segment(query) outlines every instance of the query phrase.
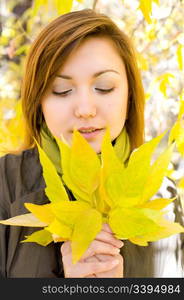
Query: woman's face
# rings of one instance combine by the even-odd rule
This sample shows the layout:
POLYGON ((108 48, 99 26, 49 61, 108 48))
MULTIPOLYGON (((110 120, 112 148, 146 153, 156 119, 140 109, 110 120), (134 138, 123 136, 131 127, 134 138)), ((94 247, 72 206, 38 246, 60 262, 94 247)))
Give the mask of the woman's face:
POLYGON ((125 123, 128 97, 128 83, 124 64, 113 43, 110 39, 106 38, 93 37, 85 40, 76 51, 70 55, 60 70, 55 79, 42 98, 41 104, 44 117, 48 127, 53 135, 60 138, 62 133, 65 140, 71 145, 72 136, 74 129, 78 130, 97 153, 100 152, 102 139, 107 126, 110 128, 111 140, 114 140, 120 133, 125 123))

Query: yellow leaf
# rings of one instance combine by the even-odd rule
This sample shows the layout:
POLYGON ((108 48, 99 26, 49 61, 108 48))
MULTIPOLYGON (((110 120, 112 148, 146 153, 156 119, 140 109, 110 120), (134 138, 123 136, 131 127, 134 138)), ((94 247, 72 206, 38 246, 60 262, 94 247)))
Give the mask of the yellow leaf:
POLYGON ((66 240, 63 238, 59 238, 61 237, 56 234, 52 234, 53 241, 56 242, 62 242, 66 240))
POLYGON ((82 190, 87 193, 92 194, 97 187, 99 183, 99 179, 100 161, 96 153, 90 145, 86 140, 78 131, 74 131, 72 148, 71 149, 71 160, 70 164, 71 171, 70 169, 71 176, 82 190))
POLYGON ((53 221, 55 217, 53 213, 52 214, 51 205, 52 204, 38 205, 30 203, 24 203, 25 207, 38 218, 38 219, 47 224, 49 224, 53 221))
POLYGON ((42 222, 35 217, 32 213, 27 213, 29 214, 25 214, 13 217, 5 220, 1 220, 0 223, 0 224, 9 225, 17 226, 34 227, 45 227, 47 224, 44 222, 42 222))
POLYGON ((147 71, 149 68, 148 60, 144 57, 142 53, 137 53, 137 59, 139 66, 141 70, 147 71))
POLYGON ((97 187, 99 183, 100 169, 100 162, 98 157, 96 153, 83 136, 79 132, 75 130, 73 136, 72 145, 71 150, 67 145, 61 141, 57 139, 56 140, 62 154, 63 179, 66 184, 72 191, 75 195, 80 197, 80 198, 85 200, 90 201, 90 197, 97 187))
POLYGON ((184 58, 183 57, 184 49, 183 45, 179 44, 177 50, 176 54, 177 56, 178 65, 180 70, 183 70, 183 62, 184 58))
POLYGON ((181 203, 183 210, 184 212, 184 177, 182 178, 181 178, 177 186, 178 190, 178 192, 181 203))
POLYGON ((178 151, 182 154, 180 155, 184 155, 184 120, 182 118, 178 118, 178 119, 173 126, 170 132, 169 139, 169 143, 173 142, 174 140, 176 143, 176 144, 178 151))
POLYGON ((153 0, 153 2, 155 2, 158 6, 159 4, 159 0, 153 0))
POLYGON ((166 133, 166 131, 164 132, 158 136, 140 146, 139 148, 134 150, 130 157, 128 164, 128 166, 125 171, 124 178, 124 197, 130 198, 134 198, 134 199, 141 195, 147 179, 150 175, 151 169, 151 162, 156 148, 166 133))
POLYGON ((49 225, 49 226, 44 229, 52 233, 53 234, 57 235, 57 240, 62 241, 69 240, 71 239, 72 229, 68 226, 67 226, 60 221, 56 219, 49 225))
POLYGON ((165 97, 167 97, 167 87, 170 83, 170 79, 175 77, 174 76, 174 75, 170 73, 166 73, 162 75, 157 78, 160 79, 160 84, 159 88, 161 92, 164 96, 165 97))
POLYGON ((184 227, 183 227, 178 223, 169 221, 163 218, 164 219, 160 220, 158 224, 159 224, 160 228, 157 230, 144 235, 145 236, 140 236, 132 238, 131 241, 134 242, 134 243, 142 246, 145 243, 149 242, 153 242, 159 240, 163 238, 166 238, 172 235, 184 232, 184 227))
POLYGON ((147 208, 151 209, 160 210, 167 206, 169 204, 176 199, 176 197, 171 199, 167 199, 161 198, 152 200, 143 204, 144 205, 140 205, 141 208, 147 208))
POLYGON ((48 3, 48 0, 34 0, 33 3, 32 12, 32 16, 34 17, 39 13, 37 12, 41 9, 39 8, 43 8, 44 5, 45 7, 48 3))
POLYGON ((180 122, 176 121, 171 130, 169 136, 169 143, 171 143, 176 140, 180 129, 180 122))
POLYGON ((52 204, 52 210, 57 219, 67 226, 73 228, 74 225, 77 217, 78 217, 78 215, 83 213, 84 211, 90 207, 87 203, 79 201, 69 201, 67 202, 62 202, 54 204, 52 204))
POLYGON ((151 19, 152 9, 152 2, 155 2, 158 6, 159 4, 159 0, 140 0, 140 3, 139 8, 142 12, 144 16, 144 17, 149 24, 153 21, 151 19))
POLYGON ((93 197, 97 198, 96 199, 95 204, 96 202, 96 207, 98 211, 105 215, 107 215, 109 211, 111 206, 113 205, 113 201, 110 200, 107 194, 101 179, 101 183, 97 189, 94 193, 93 197), (107 204, 110 203, 110 205, 107 204))
POLYGON ((157 192, 161 185, 170 161, 171 159, 171 155, 172 155, 175 144, 171 144, 171 145, 167 147, 165 151, 161 154, 159 156, 156 160, 151 167, 151 170, 147 179, 145 183, 145 187, 143 191, 141 202, 142 203, 143 203, 149 200, 157 192))
POLYGON ((53 241, 53 239, 51 233, 47 231, 44 229, 42 230, 40 230, 35 232, 28 236, 24 236, 26 237, 26 239, 21 241, 21 243, 28 242, 35 242, 40 245, 45 246, 46 246, 53 241))
POLYGON ((183 95, 182 93, 180 96, 180 106, 179 110, 178 119, 181 120, 184 116, 184 101, 183 97, 182 99, 183 95))
MULTIPOLYGON (((148 214, 148 209, 140 209, 131 207, 129 210, 129 208, 125 208, 117 207, 116 209, 112 210, 109 214, 109 224, 112 230, 115 234, 117 238, 122 239, 128 239, 133 237, 147 234, 151 231, 158 229, 160 226, 157 225, 155 221, 147 217, 146 213, 148 214)), ((160 214, 155 211, 152 210, 150 214, 149 215, 151 215, 153 219, 158 218, 156 219, 160 218, 160 214)))
POLYGON ((57 202, 64 201, 68 201, 68 195, 62 183, 61 179, 57 173, 55 166, 53 164, 39 145, 35 140, 36 143, 38 148, 40 161, 43 169, 43 174, 46 184, 46 188, 45 190, 46 194, 51 202, 57 202))
MULTIPOLYGON (((145 184, 149 177, 151 172, 151 163, 152 157, 156 147, 164 136, 165 132, 148 142, 142 145, 132 153, 129 159, 128 166, 124 169, 115 162, 110 156, 108 157, 106 166, 104 162, 104 167, 105 171, 108 175, 108 178, 104 181, 103 185, 105 188, 108 196, 111 201, 112 202, 108 201, 108 205, 112 208, 118 204, 123 207, 129 207, 134 206, 142 202, 142 195, 145 184), (107 171, 112 163, 112 165, 111 169, 107 172, 107 171), (108 161, 112 162, 109 165, 108 162, 108 161)), ((104 153, 109 150, 107 146, 105 151, 104 148, 104 153)), ((106 198, 103 199, 106 200, 106 198)))
POLYGON ((148 244, 148 243, 144 238, 138 237, 135 237, 128 239, 131 240, 129 241, 140 246, 147 246, 148 244))
POLYGON ((112 147, 110 132, 109 128, 107 128, 102 141, 101 151, 102 155, 101 159, 102 161, 103 174, 104 178, 108 176, 111 172, 115 172, 121 170, 122 170, 125 168, 123 163, 120 160, 117 155, 113 146, 112 147))
POLYGON ((152 0, 140 0, 140 4, 139 7, 142 12, 144 16, 144 17, 148 23, 151 23, 151 19, 150 17, 152 10, 152 0))
POLYGON ((56 7, 59 15, 62 14, 64 14, 70 12, 72 8, 73 0, 54 0, 55 4, 56 7))
POLYGON ((97 210, 93 209, 88 209, 79 215, 75 223, 74 230, 72 236, 72 257, 73 263, 76 263, 82 256, 89 246, 91 242, 95 239, 96 236, 100 231, 102 227, 102 217, 100 213, 97 210))
MULTIPOLYGON (((113 193, 108 193, 108 189, 105 190, 104 187, 108 187, 109 177, 111 178, 112 174, 116 176, 117 171, 119 175, 121 173, 122 173, 124 169, 125 168, 123 163, 121 163, 115 152, 113 147, 111 143, 110 131, 108 127, 103 138, 101 149, 102 157, 101 156, 102 162, 102 166, 100 175, 100 179, 99 194, 101 197, 101 199, 104 199, 109 207, 114 207, 115 204, 116 206, 116 200, 121 192, 118 187, 114 189, 114 191, 116 193, 116 197, 113 193)), ((115 177, 112 177, 112 182, 114 178, 115 177)), ((112 189, 110 188, 109 188, 110 191, 112 189)))
POLYGON ((61 140, 56 137, 55 138, 56 141, 60 150, 60 153, 62 153, 61 158, 62 169, 64 174, 63 174, 62 178, 65 183, 67 186, 72 192, 75 198, 79 198, 84 200, 86 201, 90 201, 90 196, 77 187, 75 183, 71 177, 70 171, 71 167, 71 150, 70 148, 64 139, 62 135, 61 134, 62 139, 63 140, 61 140))
POLYGON ((178 186, 179 188, 184 189, 184 177, 179 181, 178 186))

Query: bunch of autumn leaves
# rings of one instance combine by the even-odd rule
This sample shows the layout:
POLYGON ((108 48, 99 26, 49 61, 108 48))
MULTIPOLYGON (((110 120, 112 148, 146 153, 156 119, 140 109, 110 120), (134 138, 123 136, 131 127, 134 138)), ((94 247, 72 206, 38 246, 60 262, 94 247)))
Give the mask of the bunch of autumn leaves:
POLYGON ((28 236, 24 242, 35 242, 44 246, 54 241, 54 242, 71 240, 73 263, 77 262, 101 230, 103 223, 108 223, 116 237, 122 240, 127 239, 133 243, 143 246, 148 245, 148 242, 155 241, 177 233, 184 232, 184 228, 180 224, 168 221, 164 216, 167 212, 163 209, 175 199, 158 199, 150 200, 158 190, 166 174, 173 150, 174 144, 170 145, 153 161, 153 154, 159 143, 163 137, 163 134, 142 145, 131 154, 129 160, 128 165, 123 164, 117 156, 111 142, 109 130, 107 129, 103 139, 101 151, 101 160, 89 144, 78 131, 74 131, 72 144, 71 148, 64 142, 56 138, 57 143, 62 154, 61 159, 63 174, 62 181, 57 173, 56 169, 43 150, 37 144, 43 171, 43 175, 46 183, 46 187, 45 191, 50 203, 42 205, 37 205, 29 203, 25 203, 26 208, 31 212, 0 222, 6 224, 20 226, 43 227, 43 229, 39 230, 28 236), (67 193, 62 182, 71 190, 77 201, 70 201, 67 193))

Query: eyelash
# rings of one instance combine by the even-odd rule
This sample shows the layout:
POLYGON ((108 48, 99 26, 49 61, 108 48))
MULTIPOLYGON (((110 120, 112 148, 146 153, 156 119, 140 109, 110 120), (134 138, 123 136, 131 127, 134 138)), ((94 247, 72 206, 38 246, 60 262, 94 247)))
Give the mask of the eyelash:
MULTIPOLYGON (((55 95, 59 96, 63 96, 63 97, 68 95, 69 92, 73 90, 67 90, 62 92, 57 92, 53 91, 52 93, 55 95)), ((95 89, 103 94, 109 93, 113 91, 115 89, 113 88, 107 89, 103 89, 95 88, 95 89)))

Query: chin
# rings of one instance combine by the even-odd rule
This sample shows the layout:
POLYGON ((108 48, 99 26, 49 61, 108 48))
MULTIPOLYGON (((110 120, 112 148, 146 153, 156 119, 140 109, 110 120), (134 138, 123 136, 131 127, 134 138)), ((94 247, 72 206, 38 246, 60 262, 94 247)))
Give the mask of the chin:
POLYGON ((91 146, 93 149, 97 154, 101 153, 101 147, 96 145, 91 145, 91 146))

